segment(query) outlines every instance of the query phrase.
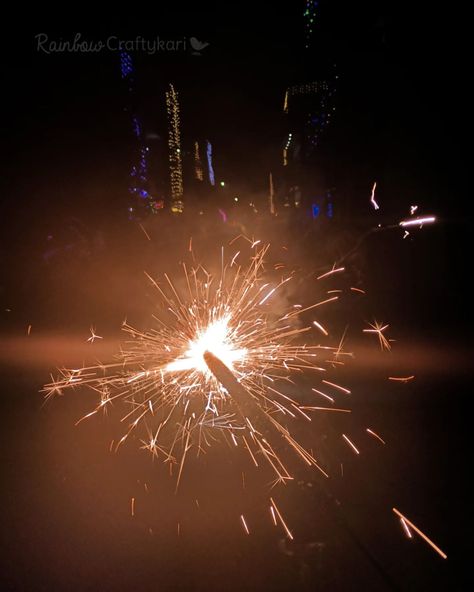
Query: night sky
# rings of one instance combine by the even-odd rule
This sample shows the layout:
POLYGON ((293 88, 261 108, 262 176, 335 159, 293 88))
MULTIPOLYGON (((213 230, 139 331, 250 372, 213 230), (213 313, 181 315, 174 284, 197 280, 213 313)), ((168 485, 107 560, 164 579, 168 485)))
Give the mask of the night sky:
POLYGON ((3 238, 10 254, 31 244, 33 250, 68 218, 77 218, 92 232, 121 220, 128 203, 128 175, 131 159, 130 123, 124 111, 126 99, 121 81, 117 52, 46 54, 36 51, 35 35, 43 31, 52 39, 69 40, 79 31, 84 39, 96 41, 114 35, 128 40, 137 37, 170 39, 194 36, 211 44, 199 57, 189 51, 135 56, 138 109, 148 132, 157 135, 159 143, 166 140, 164 89, 171 80, 180 92, 184 139, 200 134, 212 139, 217 176, 252 194, 267 192, 267 171, 274 170, 285 134, 281 113, 284 91, 292 83, 338 74, 335 119, 322 141, 318 165, 328 185, 337 187, 339 195, 338 214, 348 225, 369 215, 366 198, 374 179, 387 216, 403 216, 408 202, 414 201, 446 220, 440 238, 448 243, 437 257, 441 273, 452 272, 467 246, 464 239, 469 233, 465 178, 467 161, 464 143, 467 101, 463 87, 467 75, 461 15, 399 5, 359 3, 349 7, 323 1, 316 12, 311 48, 305 51, 304 21, 297 2, 277 9, 243 4, 232 8, 202 6, 184 14, 163 9, 162 15, 134 23, 68 28, 48 26, 5 33, 3 111, 5 156, 2 160, 3 214, 3 238))

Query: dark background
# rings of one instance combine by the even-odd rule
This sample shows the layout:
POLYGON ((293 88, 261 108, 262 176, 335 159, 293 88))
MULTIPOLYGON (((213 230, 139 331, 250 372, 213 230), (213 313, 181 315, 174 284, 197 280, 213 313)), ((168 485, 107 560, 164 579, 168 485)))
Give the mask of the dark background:
MULTIPOLYGON (((340 197, 334 234, 353 238, 376 222, 391 223, 405 217, 412 202, 439 219, 404 242, 397 231, 371 235, 362 245, 357 265, 374 314, 393 323, 398 337, 434 354, 431 369, 401 395, 390 386, 376 416, 371 409, 380 404, 377 371, 354 379, 365 395, 355 422, 376 419, 394 445, 383 457, 369 451, 364 469, 348 466, 350 486, 330 492, 343 501, 344 519, 334 516, 325 495, 298 487, 285 498, 304 541, 296 551, 283 548, 277 536, 265 529, 243 541, 238 521, 234 530, 218 517, 229 508, 209 509, 210 519, 198 527, 193 521, 188 538, 176 538, 173 517, 159 538, 148 536, 155 500, 137 523, 130 522, 128 502, 134 480, 155 478, 149 466, 134 457, 108 456, 109 433, 97 434, 97 424, 83 431, 70 429, 83 407, 66 397, 44 411, 36 394, 54 362, 23 363, 20 352, 2 358, 2 465, 5 469, 2 531, 5 590, 291 589, 331 589, 465 590, 466 561, 470 550, 470 411, 469 355, 471 318, 470 265, 472 226, 468 152, 469 124, 467 16, 447 5, 441 8, 420 3, 320 2, 311 50, 304 51, 303 3, 271 4, 241 2, 237 4, 201 4, 185 11, 168 6, 153 15, 138 7, 139 18, 98 25, 87 19, 61 26, 45 21, 40 25, 7 27, 2 36, 2 105, 0 322, 5 339, 23 336, 29 323, 41 335, 85 331, 94 322, 112 331, 130 311, 140 318, 146 305, 135 300, 144 283, 136 278, 144 267, 158 271, 175 261, 168 251, 169 231, 155 223, 152 246, 125 216, 131 139, 116 53, 39 55, 33 36, 44 31, 52 38, 69 38, 79 30, 85 38, 124 37, 196 37, 211 43, 202 55, 136 55, 138 93, 147 128, 163 134, 164 88, 172 80, 180 90, 184 134, 204 131, 214 143, 216 174, 256 196, 266 191, 267 176, 282 136, 281 110, 285 87, 303 80, 324 77, 334 63, 338 72, 337 113, 324 141, 321 169, 336 183, 340 197), (451 556, 445 564, 421 541, 409 548, 389 513, 390 505, 399 503, 451 556), (64 245, 71 243, 71 228, 79 227, 93 246, 98 241, 106 246, 44 264, 48 235, 60 236, 64 245), (367 206, 373 180, 378 182, 379 215, 367 206), (307 534, 304 524, 321 518, 317 537, 307 534), (323 560, 311 544, 325 543, 323 560), (382 484, 372 485, 376 473, 382 484)), ((190 220, 173 226, 178 252, 194 229, 190 220)), ((339 256, 346 248, 328 233, 321 236, 339 256)), ((316 242, 301 249, 307 259, 323 248, 316 242)), ((170 515, 180 509, 170 498, 170 515)))
POLYGON ((196 36, 211 43, 203 55, 177 54, 135 55, 138 104, 147 130, 164 135, 164 89, 170 80, 181 90, 183 134, 206 133, 213 142, 216 174, 252 194, 267 192, 267 171, 273 167, 284 136, 281 110, 284 91, 289 84, 325 76, 335 63, 338 77, 335 119, 323 140, 320 170, 339 190, 335 210, 345 233, 381 222, 395 222, 406 215, 409 204, 416 202, 423 213, 435 213, 441 220, 438 230, 419 233, 415 249, 409 240, 397 245, 398 257, 387 260, 380 283, 395 286, 391 297, 398 303, 408 291, 398 290, 398 278, 407 277, 406 266, 416 271, 409 280, 420 283, 424 295, 437 293, 437 299, 427 296, 421 309, 412 312, 427 328, 436 317, 437 330, 449 336, 454 325, 461 331, 470 308, 464 305, 464 257, 470 248, 470 224, 465 141, 469 120, 466 78, 468 69, 462 14, 432 11, 420 5, 396 6, 385 3, 359 3, 350 7, 323 1, 318 9, 311 50, 304 51, 304 25, 299 4, 277 9, 247 5, 229 10, 217 5, 174 14, 170 9, 138 23, 66 28, 48 25, 5 32, 2 70, 5 83, 3 92, 2 227, 2 262, 7 270, 15 268, 14 278, 3 277, 2 296, 8 308, 14 298, 18 277, 28 278, 37 261, 33 259, 47 250, 46 236, 52 235, 67 244, 70 225, 76 225, 89 237, 105 232, 109 237, 129 231, 123 213, 128 202, 127 187, 131 156, 131 137, 117 53, 44 55, 36 51, 34 35, 45 30, 51 39, 70 39, 79 28, 86 39, 101 39, 113 34, 125 38, 161 36, 167 38, 196 36), (383 207, 377 218, 367 205, 373 180, 378 180, 377 196, 383 207), (439 315, 439 302, 445 302, 447 314, 439 315))

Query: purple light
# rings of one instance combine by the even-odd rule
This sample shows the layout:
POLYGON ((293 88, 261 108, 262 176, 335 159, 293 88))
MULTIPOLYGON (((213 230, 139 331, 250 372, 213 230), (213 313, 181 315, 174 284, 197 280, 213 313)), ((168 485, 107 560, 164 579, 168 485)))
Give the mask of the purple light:
POLYGON ((215 184, 215 177, 212 162, 212 147, 211 143, 207 140, 207 149, 206 149, 208 165, 209 176, 209 180, 212 186, 216 185, 215 184))

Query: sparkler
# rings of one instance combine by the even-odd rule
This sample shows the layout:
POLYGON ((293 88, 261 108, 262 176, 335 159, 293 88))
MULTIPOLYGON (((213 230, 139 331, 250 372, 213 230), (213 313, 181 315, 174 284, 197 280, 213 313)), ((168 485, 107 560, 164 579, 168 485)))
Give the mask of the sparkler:
MULTIPOLYGON (((123 344, 117 362, 75 369, 62 369, 58 378, 43 388, 46 399, 79 387, 87 387, 99 396, 95 408, 80 419, 77 423, 106 410, 116 402, 128 407, 121 420, 128 428, 115 446, 116 451, 138 427, 145 428, 141 443, 153 458, 177 467, 176 490, 179 486, 188 454, 192 449, 198 454, 220 439, 242 450, 256 467, 266 464, 274 474, 275 483, 285 484, 293 478, 281 453, 281 449, 290 450, 309 468, 316 468, 325 478, 330 476, 313 453, 296 440, 289 427, 296 418, 311 422, 311 412, 331 412, 350 413, 350 409, 335 407, 336 397, 350 397, 351 390, 325 377, 349 354, 343 350, 344 335, 337 346, 305 344, 301 338, 316 327, 326 338, 329 333, 320 323, 309 318, 315 309, 337 301, 340 296, 332 296, 307 305, 279 306, 276 297, 295 276, 291 272, 274 283, 264 281, 264 263, 269 246, 250 240, 251 262, 244 268, 239 263, 242 250, 237 251, 226 266, 222 255, 221 273, 215 276, 199 265, 190 269, 183 263, 185 290, 180 291, 167 274, 160 283, 148 276, 163 302, 163 315, 155 317, 156 327, 144 332, 124 322, 123 329, 130 339, 123 344), (295 386, 294 376, 307 372, 319 379, 318 388, 311 388, 312 396, 323 397, 330 406, 323 407, 304 404, 288 394, 288 385, 295 386)), ((377 334, 381 349, 390 349, 390 343, 383 333, 389 326, 376 322, 363 332, 377 334)), ((274 500, 270 498, 270 511, 275 524, 280 523, 287 537, 292 540, 293 536, 274 500)), ((418 533, 438 552, 443 553, 401 514, 404 525, 418 533)), ((347 435, 342 434, 343 440, 357 456, 362 452, 347 435)), ((315 279, 322 280, 345 270, 335 266, 315 279)), ((243 514, 240 518, 246 535, 252 532, 243 514)), ((368 427, 366 432, 381 443, 386 441, 368 427)), ((91 326, 90 344, 101 338, 91 326)), ((413 376, 389 379, 409 382, 413 376)), ((131 499, 131 515, 135 515, 135 498, 131 499)))
MULTIPOLYGON (((327 409, 305 405, 289 396, 286 387, 294 384, 293 376, 305 372, 325 376, 335 360, 342 355, 341 346, 335 347, 297 343, 304 334, 314 330, 311 320, 304 326, 301 319, 315 308, 337 301, 338 295, 304 306, 284 308, 277 314, 274 299, 294 277, 291 272, 274 284, 263 281, 264 258, 270 246, 252 240, 250 264, 245 268, 237 264, 238 251, 230 260, 230 265, 222 265, 219 277, 215 277, 200 266, 190 269, 183 265, 186 290, 181 294, 166 273, 161 284, 148 276, 164 304, 163 318, 155 317, 157 326, 143 333, 124 322, 123 329, 130 338, 123 346, 117 362, 78 369, 62 370, 60 377, 44 387, 46 398, 83 385, 98 395, 98 404, 81 421, 109 408, 115 402, 125 403, 128 408, 122 418, 127 427, 115 450, 140 426, 145 427, 147 436, 142 438, 143 447, 154 457, 178 466, 177 487, 180 482, 188 453, 193 449, 199 454, 220 436, 241 447, 255 464, 260 465, 263 459, 274 473, 277 482, 284 483, 293 478, 278 451, 282 446, 293 451, 306 465, 316 467, 327 478, 327 473, 314 456, 295 439, 286 425, 296 418, 312 421, 308 411, 323 411, 327 409)), ((330 389, 349 394, 346 388, 325 380, 330 389)), ((340 270, 333 268, 325 277, 340 270)), ((91 341, 98 336, 92 331, 91 341)))

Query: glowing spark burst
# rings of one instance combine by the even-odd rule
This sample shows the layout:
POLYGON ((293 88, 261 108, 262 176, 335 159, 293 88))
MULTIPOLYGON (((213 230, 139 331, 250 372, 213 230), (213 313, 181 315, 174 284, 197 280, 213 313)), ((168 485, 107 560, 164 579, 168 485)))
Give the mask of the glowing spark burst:
POLYGON ((95 333, 95 328, 91 326, 90 329, 91 336, 87 339, 87 342, 92 343, 97 339, 102 339, 104 338, 100 336, 95 333))
MULTIPOLYGON (((268 245, 258 247, 260 240, 249 240, 251 250, 250 263, 244 268, 236 263, 240 250, 233 256, 230 265, 222 264, 220 276, 213 276, 201 266, 190 270, 183 264, 185 290, 179 291, 166 273, 161 283, 148 276, 164 304, 164 312, 154 329, 142 332, 124 322, 123 329, 131 339, 122 345, 118 362, 79 369, 61 371, 61 375, 44 388, 47 397, 81 386, 89 387, 99 398, 96 407, 80 419, 78 423, 119 402, 129 406, 121 420, 128 429, 114 446, 116 451, 139 426, 144 426, 147 435, 139 440, 142 448, 150 453, 152 457, 177 466, 177 485, 181 480, 187 456, 191 448, 198 454, 219 437, 246 451, 255 467, 266 462, 281 483, 293 479, 276 450, 282 438, 302 461, 328 476, 316 459, 294 439, 286 425, 288 418, 312 421, 307 411, 324 411, 328 409, 303 405, 285 394, 286 385, 292 385, 291 374, 311 371, 316 376, 329 370, 333 361, 342 354, 342 343, 337 347, 307 345, 299 342, 312 325, 305 326, 301 321, 305 312, 337 300, 337 296, 311 304, 279 310, 272 300, 294 276, 290 274, 274 285, 263 281, 262 273, 268 245)), ((325 381, 328 386, 347 395, 351 391, 330 381, 325 381)), ((90 343, 100 338, 91 327, 90 343)), ((329 274, 343 270, 333 268, 329 274)), ((322 325, 318 328, 327 334, 322 325)))
POLYGON ((376 320, 373 325, 369 323, 370 329, 364 329, 363 332, 366 333, 372 333, 377 335, 379 342, 381 350, 391 350, 391 345, 389 341, 383 334, 384 331, 389 328, 388 324, 384 325, 376 320))
MULTIPOLYGON (((152 459, 166 462, 179 487, 190 450, 198 455, 219 440, 240 451, 254 467, 266 466, 274 475, 274 485, 294 480, 280 451, 284 446, 310 468, 316 468, 325 478, 330 477, 312 451, 305 448, 292 436, 292 420, 312 422, 313 412, 351 413, 350 409, 335 407, 336 400, 351 394, 351 390, 333 381, 330 373, 350 354, 343 350, 345 332, 337 346, 307 345, 303 338, 314 333, 314 326, 327 337, 329 333, 320 323, 309 318, 313 309, 337 301, 338 295, 311 303, 288 305, 285 298, 276 297, 295 276, 291 273, 275 282, 263 280, 264 262, 269 246, 243 237, 249 244, 251 253, 248 266, 240 265, 242 251, 237 251, 226 266, 222 257, 221 272, 214 276, 200 265, 190 269, 183 263, 183 290, 165 274, 161 282, 147 276, 158 293, 163 313, 155 318, 157 326, 144 332, 134 328, 125 321, 122 328, 128 336, 115 362, 94 366, 61 370, 58 378, 45 385, 43 391, 47 399, 78 387, 87 387, 99 398, 94 408, 76 423, 106 411, 116 402, 127 409, 120 421, 127 427, 122 437, 111 443, 111 450, 117 450, 139 426, 144 431, 136 440, 152 459), (329 403, 327 407, 305 404, 288 395, 295 392, 293 375, 310 374, 319 382, 307 395, 324 398, 329 403)), ((270 498, 270 512, 274 526, 280 524, 289 540, 293 540, 293 535, 274 500, 270 498)), ((376 321, 363 331, 377 335, 382 350, 392 348, 384 333, 389 326, 376 321)), ((408 532, 416 532, 444 558, 445 554, 404 516, 393 507, 408 532)), ((348 436, 342 433, 342 438, 355 454, 359 455, 360 451, 348 436)), ((334 265, 329 271, 319 276, 319 280, 345 270, 334 265)), ((239 518, 246 535, 251 534, 243 513, 239 518)), ((103 338, 91 327, 90 343, 103 338)), ((384 439, 367 427, 366 433, 385 444, 384 439)), ((388 378, 407 383, 413 376, 388 378)), ((131 501, 131 515, 135 516, 135 497, 131 501)), ((245 490, 245 476, 242 472, 242 486, 245 490)), ((191 240, 189 249, 195 261, 191 240)))
POLYGON ((229 327, 230 317, 231 316, 227 315, 222 318, 215 321, 201 331, 198 331, 193 341, 190 341, 189 348, 186 352, 183 358, 177 359, 167 365, 165 369, 169 372, 192 370, 198 370, 210 377, 211 373, 204 359, 204 352, 210 351, 220 358, 230 370, 234 370, 234 362, 243 363, 247 350, 243 349, 233 349, 229 327))

